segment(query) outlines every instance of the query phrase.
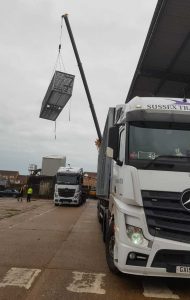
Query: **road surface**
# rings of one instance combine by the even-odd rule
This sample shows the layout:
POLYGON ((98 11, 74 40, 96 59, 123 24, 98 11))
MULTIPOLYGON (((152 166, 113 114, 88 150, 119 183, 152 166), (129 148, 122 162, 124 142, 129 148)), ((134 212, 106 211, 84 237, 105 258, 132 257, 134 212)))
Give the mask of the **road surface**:
POLYGON ((96 200, 87 200, 86 204, 80 207, 54 207, 52 200, 41 200, 31 201, 31 203, 19 202, 16 199, 0 198, 0 300, 20 300, 24 299, 31 300, 55 300, 59 299, 70 300, 93 300, 97 299, 108 300, 170 299, 179 299, 190 300, 190 280, 183 280, 126 276, 124 275, 119 277, 110 273, 106 264, 104 244, 102 240, 100 225, 97 220, 96 213, 96 200))

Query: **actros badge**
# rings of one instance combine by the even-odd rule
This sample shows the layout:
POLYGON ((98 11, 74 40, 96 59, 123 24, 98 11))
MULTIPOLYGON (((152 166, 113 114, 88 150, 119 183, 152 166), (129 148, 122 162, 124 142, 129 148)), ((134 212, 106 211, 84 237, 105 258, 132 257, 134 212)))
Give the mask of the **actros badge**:
POLYGON ((181 198, 181 202, 183 206, 186 210, 190 211, 190 190, 186 190, 182 195, 181 198))

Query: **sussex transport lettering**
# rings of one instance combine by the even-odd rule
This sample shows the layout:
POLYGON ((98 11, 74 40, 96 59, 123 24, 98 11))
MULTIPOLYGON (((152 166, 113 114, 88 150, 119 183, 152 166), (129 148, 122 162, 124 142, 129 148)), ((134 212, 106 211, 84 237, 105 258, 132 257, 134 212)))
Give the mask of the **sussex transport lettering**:
POLYGON ((147 107, 147 109, 158 110, 177 110, 186 111, 190 111, 190 107, 189 105, 185 105, 184 103, 184 105, 180 104, 181 105, 173 104, 148 104, 147 107))

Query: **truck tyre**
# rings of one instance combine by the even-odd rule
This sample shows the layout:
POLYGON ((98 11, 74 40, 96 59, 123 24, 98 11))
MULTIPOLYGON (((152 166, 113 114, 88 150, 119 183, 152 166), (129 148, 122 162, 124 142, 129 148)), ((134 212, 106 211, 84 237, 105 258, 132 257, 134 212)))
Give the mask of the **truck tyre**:
POLYGON ((97 209, 97 214, 98 220, 101 225, 102 222, 102 218, 100 216, 100 206, 98 202, 97 209))
POLYGON ((109 226, 107 230, 106 239, 106 244, 105 242, 106 248, 106 258, 108 266, 111 272, 117 275, 121 274, 121 273, 115 265, 114 262, 114 252, 115 238, 114 227, 114 223, 112 222, 109 226))
POLYGON ((79 201, 76 205, 76 207, 80 207, 81 205, 80 199, 79 201))
POLYGON ((108 233, 107 235, 107 233, 109 226, 109 221, 108 214, 107 210, 105 210, 104 217, 102 223, 103 240, 105 243, 106 241, 108 233))
POLYGON ((82 194, 82 204, 85 204, 86 200, 86 195, 84 194, 82 194))
POLYGON ((106 238, 105 234, 106 236, 106 215, 105 213, 102 221, 102 228, 103 238, 103 242, 105 242, 106 238))

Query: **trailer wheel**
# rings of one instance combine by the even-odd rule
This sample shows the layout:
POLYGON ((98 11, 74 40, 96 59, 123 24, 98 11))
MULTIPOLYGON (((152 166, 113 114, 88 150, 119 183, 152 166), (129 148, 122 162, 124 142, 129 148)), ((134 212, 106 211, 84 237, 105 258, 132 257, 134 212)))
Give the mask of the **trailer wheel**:
POLYGON ((107 230, 106 239, 106 244, 105 242, 106 248, 106 258, 108 266, 111 272, 117 275, 121 274, 121 273, 115 265, 114 262, 114 252, 115 238, 114 227, 114 223, 112 222, 109 226, 107 230))

